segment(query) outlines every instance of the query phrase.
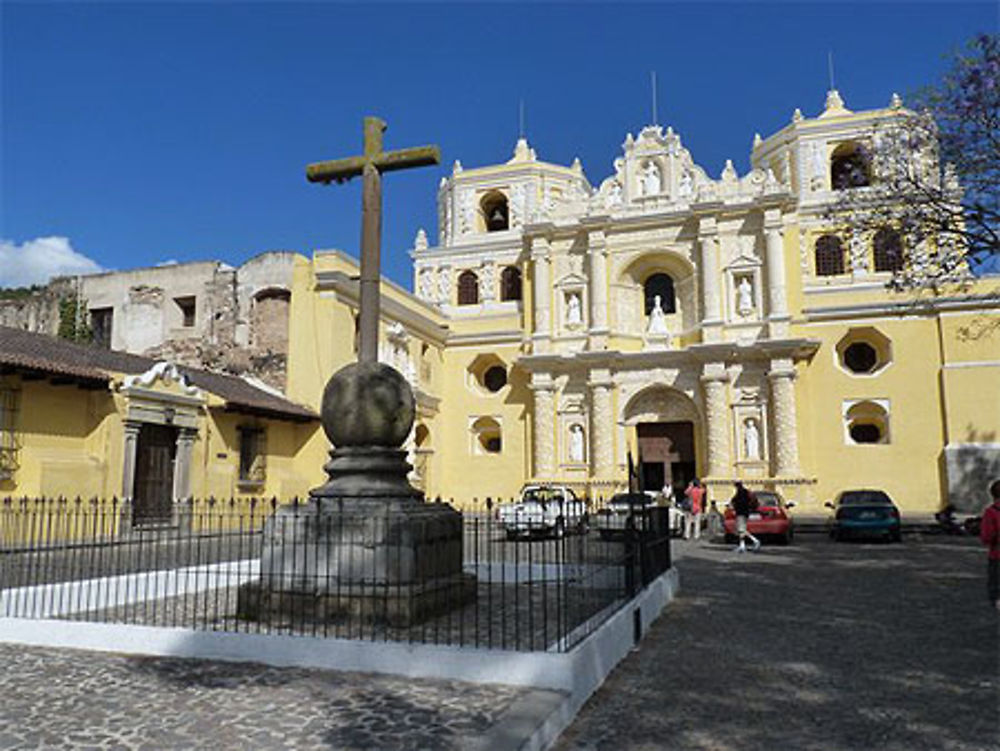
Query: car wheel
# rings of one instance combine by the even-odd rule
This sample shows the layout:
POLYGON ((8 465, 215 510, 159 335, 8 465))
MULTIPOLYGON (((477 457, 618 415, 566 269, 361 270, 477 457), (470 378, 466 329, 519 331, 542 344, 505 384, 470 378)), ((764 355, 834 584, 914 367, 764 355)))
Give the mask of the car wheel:
POLYGON ((890 537, 890 541, 898 543, 902 542, 901 541, 901 530, 897 529, 891 533, 890 537))
POLYGON ((506 536, 507 540, 513 541, 517 539, 517 535, 516 531, 512 530, 507 530, 506 532, 506 536))
POLYGON ((599 536, 602 541, 607 541, 611 539, 611 533, 606 530, 599 530, 599 536))
POLYGON ((737 535, 725 533, 724 536, 724 540, 726 544, 734 544, 737 540, 737 535))
POLYGON ((792 534, 790 529, 783 534, 779 536, 779 543, 786 546, 789 545, 792 539, 792 534))

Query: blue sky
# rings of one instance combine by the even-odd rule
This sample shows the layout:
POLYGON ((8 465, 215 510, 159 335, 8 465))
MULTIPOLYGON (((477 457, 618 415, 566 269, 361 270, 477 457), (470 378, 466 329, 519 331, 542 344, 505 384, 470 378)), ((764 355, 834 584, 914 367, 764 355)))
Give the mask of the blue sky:
POLYGON ((444 164, 386 176, 382 267, 390 279, 411 286, 408 249, 419 226, 436 238, 435 186, 457 158, 467 167, 506 161, 518 135, 518 101, 524 100, 527 137, 541 159, 567 165, 578 155, 592 185, 607 177, 627 131, 636 132, 651 120, 650 71, 657 72, 660 121, 677 129, 696 161, 716 177, 729 157, 743 174, 754 132, 767 136, 786 124, 797 106, 809 117, 820 112, 828 84, 827 51, 834 53, 836 85, 853 110, 884 106, 895 90, 904 95, 938 79, 947 66, 944 56, 978 31, 997 30, 998 3, 916 3, 466 4, 211 3, 23 4, 4 2, 0 8, 0 105, 0 286, 24 283, 54 270, 121 269, 170 261, 219 259, 235 265, 262 251, 337 248, 358 255, 360 183, 324 187, 305 182, 305 164, 360 152, 362 117, 373 113, 387 120, 386 148, 438 143, 444 164))

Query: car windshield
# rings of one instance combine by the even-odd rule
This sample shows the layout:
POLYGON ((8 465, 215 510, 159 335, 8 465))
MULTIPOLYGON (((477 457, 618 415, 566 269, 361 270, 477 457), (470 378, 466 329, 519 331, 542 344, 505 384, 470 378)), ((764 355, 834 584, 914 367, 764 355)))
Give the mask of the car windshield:
POLYGON ((555 490, 551 488, 529 488, 523 492, 522 499, 523 502, 535 502, 545 504, 552 502, 559 502, 563 500, 561 491, 555 490))
POLYGON ((650 499, 646 496, 639 494, 630 494, 625 493, 621 494, 617 494, 610 499, 609 503, 617 505, 628 505, 632 504, 639 505, 644 505, 650 502, 650 499))
POLYGON ((839 505, 845 506, 852 505, 893 505, 890 499, 883 491, 851 491, 841 494, 839 501, 839 505))
POLYGON ((778 507, 780 504, 779 498, 776 494, 768 492, 757 492, 756 495, 759 507, 778 507))

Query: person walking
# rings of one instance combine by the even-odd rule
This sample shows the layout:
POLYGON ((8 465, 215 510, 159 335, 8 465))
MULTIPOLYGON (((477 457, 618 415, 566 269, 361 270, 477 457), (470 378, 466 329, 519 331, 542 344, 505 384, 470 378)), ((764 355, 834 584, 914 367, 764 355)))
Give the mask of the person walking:
POLYGON ((1000 610, 1000 479, 995 479, 989 487, 992 502, 983 513, 980 525, 980 540, 988 548, 987 588, 989 600, 994 608, 1000 610))
POLYGON ((754 506, 754 499, 750 491, 739 480, 734 483, 736 490, 730 502, 733 508, 736 520, 736 526, 739 542, 736 552, 742 553, 746 552, 746 541, 748 538, 753 546, 753 551, 757 551, 761 545, 759 540, 748 531, 748 522, 749 516, 754 506))
POLYGON ((693 478, 684 491, 685 498, 684 521, 684 539, 700 539, 701 527, 701 519, 704 503, 705 489, 697 478, 693 478))

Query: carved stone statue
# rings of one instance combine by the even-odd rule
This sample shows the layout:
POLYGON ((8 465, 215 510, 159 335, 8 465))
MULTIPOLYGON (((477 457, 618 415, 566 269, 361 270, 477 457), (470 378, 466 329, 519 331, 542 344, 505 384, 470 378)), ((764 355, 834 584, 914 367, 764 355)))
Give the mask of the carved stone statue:
POLYGON ((584 461, 584 434, 582 426, 578 424, 573 424, 569 430, 569 459, 573 462, 580 463, 584 461))
POLYGON ((613 181, 610 186, 605 199, 605 208, 611 208, 620 206, 622 202, 622 189, 618 181, 613 181))
POLYGON ((580 297, 577 293, 570 293, 567 298, 566 319, 566 325, 571 327, 582 325, 582 307, 580 297))
POLYGON ((760 436, 758 427, 754 418, 747 418, 744 423, 744 442, 745 458, 752 460, 756 460, 760 459, 760 436))
POLYGON ((679 195, 682 197, 688 197, 692 194, 693 186, 693 179, 690 171, 684 171, 679 182, 679 195))
POLYGON ((654 161, 648 161, 643 170, 643 194, 648 196, 651 195, 658 195, 661 191, 661 178, 660 171, 654 161))
POLYGON ((748 317, 754 310, 753 292, 751 284, 747 277, 743 277, 740 281, 737 288, 737 311, 741 316, 748 317))
POLYGON ((647 330, 648 334, 666 335, 668 332, 666 321, 665 313, 662 307, 660 295, 654 295, 654 304, 649 316, 649 322, 647 330))

